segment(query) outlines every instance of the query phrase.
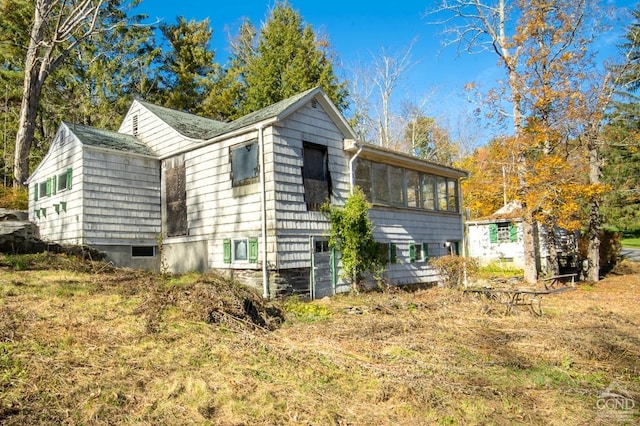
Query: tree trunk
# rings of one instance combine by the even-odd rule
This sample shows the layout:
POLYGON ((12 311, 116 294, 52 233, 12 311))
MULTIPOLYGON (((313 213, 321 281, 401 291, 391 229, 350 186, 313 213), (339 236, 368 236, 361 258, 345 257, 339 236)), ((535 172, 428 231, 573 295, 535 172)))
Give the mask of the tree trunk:
MULTIPOLYGON (((45 14, 51 11, 51 2, 45 0, 36 2, 33 24, 31 30, 30 40, 25 59, 24 71, 25 75, 24 79, 18 128, 16 138, 14 156, 14 186, 19 187, 24 186, 29 175, 29 155, 34 136, 38 106, 44 75, 43 71, 47 69, 48 58, 39 58, 38 52, 42 42, 46 18, 45 14)), ((46 52, 51 52, 50 47, 46 52)))
POLYGON ((18 129, 16 137, 14 159, 14 187, 20 187, 24 186, 29 175, 29 156, 34 137, 35 132, 38 103, 41 85, 37 82, 37 76, 25 77, 18 129))
MULTIPOLYGON (((591 282, 595 282, 599 281, 600 264, 600 232, 601 228, 600 203, 600 195, 594 194, 589 203, 589 207, 588 246, 588 251, 587 255, 588 265, 587 280, 591 282)), ((600 184, 601 168, 601 161, 598 148, 597 139, 597 131, 591 131, 588 135, 589 176, 589 180, 592 185, 600 184)))

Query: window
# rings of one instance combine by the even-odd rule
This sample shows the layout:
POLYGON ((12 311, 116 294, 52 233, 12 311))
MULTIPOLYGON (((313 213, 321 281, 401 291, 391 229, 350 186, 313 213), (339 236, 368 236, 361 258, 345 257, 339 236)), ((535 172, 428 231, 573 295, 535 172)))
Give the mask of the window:
POLYGON ((517 234, 517 227, 513 223, 507 222, 501 222, 489 224, 489 230, 490 242, 492 243, 513 242, 517 242, 518 239, 517 234))
POLYGON ((457 190, 457 181, 449 179, 447 179, 447 195, 448 197, 447 210, 452 211, 457 211, 457 201, 458 197, 457 190))
POLYGON ((388 174, 388 169, 386 165, 380 163, 372 162, 372 169, 373 179, 372 177, 373 186, 372 190, 373 194, 373 203, 388 204, 389 202, 389 190, 388 185, 389 181, 388 174))
POLYGON ((422 196, 422 207, 431 210, 435 210, 435 176, 425 174, 421 174, 422 196))
POLYGON ((415 171, 411 170, 406 170, 405 175, 406 179, 407 195, 407 207, 420 207, 420 188, 419 173, 415 171))
POLYGON ((372 162, 369 160, 357 159, 355 166, 355 185, 359 186, 363 191, 367 199, 370 203, 372 200, 371 196, 372 194, 372 183, 371 172, 372 162))
POLYGON ((165 175, 165 193, 166 215, 166 232, 168 237, 187 235, 188 228, 187 221, 186 186, 186 173, 184 161, 184 156, 178 155, 164 161, 165 175))
POLYGON ((232 259, 235 261, 248 261, 248 244, 246 238, 241 240, 234 240, 232 245, 233 251, 232 259))
POLYGON ((437 209, 445 211, 448 210, 447 205, 447 182, 446 178, 438 176, 437 179, 437 209))
POLYGON ((420 261, 423 259, 422 252, 422 244, 414 244, 410 245, 410 261, 413 262, 420 261))
POLYGON ((434 175, 400 167, 393 166, 368 160, 358 159, 355 164, 354 176, 356 185, 362 188, 368 201, 375 204, 455 212, 459 212, 458 185, 457 179, 434 175))
POLYGON ((330 196, 331 188, 330 174, 328 168, 328 160, 327 147, 320 145, 305 142, 303 146, 303 167, 302 172, 305 194, 305 199, 308 211, 319 211, 323 203, 325 203, 330 196))
POLYGON ((405 206, 405 198, 404 193, 405 189, 404 176, 404 169, 397 167, 389 166, 389 178, 390 200, 390 204, 397 206, 405 206))
POLYGON ((50 184, 51 182, 49 178, 48 180, 41 182, 40 182, 38 191, 40 198, 43 198, 51 195, 51 188, 50 184))
POLYGON ((71 169, 67 169, 64 173, 58 175, 57 177, 57 181, 56 188, 58 192, 66 190, 71 188, 71 174, 72 170, 71 169))
POLYGON ((242 262, 256 263, 258 259, 258 238, 241 238, 239 239, 227 239, 223 240, 223 259, 225 263, 242 262))
POLYGON ((314 240, 314 252, 317 253, 325 253, 330 251, 329 241, 327 240, 314 240))
POLYGON ((378 247, 378 253, 382 262, 386 263, 397 263, 397 245, 394 243, 377 243, 378 247))
POLYGON ((249 143, 236 145, 230 148, 231 175, 232 185, 234 187, 258 182, 259 178, 258 147, 257 141, 253 141, 249 143))
POLYGON ((131 249, 132 249, 131 254, 132 257, 155 257, 156 255, 156 247, 154 246, 132 246, 131 249))

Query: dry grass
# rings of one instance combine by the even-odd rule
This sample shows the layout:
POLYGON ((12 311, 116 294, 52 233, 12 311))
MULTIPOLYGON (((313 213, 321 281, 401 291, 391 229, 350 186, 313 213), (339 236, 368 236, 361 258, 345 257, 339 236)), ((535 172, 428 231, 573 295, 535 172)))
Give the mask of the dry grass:
POLYGON ((542 318, 521 310, 517 315, 505 316, 503 307, 453 290, 436 288, 334 297, 309 303, 295 300, 265 302, 259 296, 215 275, 172 277, 105 268, 94 263, 75 264, 62 256, 62 266, 52 257, 36 268, 27 264, 20 271, 0 257, 0 423, 8 425, 29 424, 150 424, 272 425, 301 424, 335 425, 508 424, 571 425, 637 423, 640 398, 640 267, 627 263, 600 283, 544 299, 542 318), (612 385, 635 400, 633 410, 599 409, 598 395, 612 385))

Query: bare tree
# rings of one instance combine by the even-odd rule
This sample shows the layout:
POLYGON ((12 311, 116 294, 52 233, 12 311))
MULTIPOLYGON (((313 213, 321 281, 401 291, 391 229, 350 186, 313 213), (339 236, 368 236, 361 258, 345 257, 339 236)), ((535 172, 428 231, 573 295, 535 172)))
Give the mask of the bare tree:
POLYGON ((381 110, 379 116, 379 130, 380 142, 383 147, 389 147, 391 140, 391 121, 390 100, 395 88, 396 88, 403 73, 410 68, 413 64, 410 59, 410 56, 414 40, 405 51, 399 55, 390 55, 382 48, 380 57, 374 58, 374 76, 373 81, 378 90, 381 110))
POLYGON ((361 66, 353 72, 354 76, 351 83, 351 97, 354 108, 353 124, 359 135, 364 135, 366 140, 375 137, 380 145, 386 148, 394 148, 404 130, 404 123, 395 117, 391 105, 391 99, 395 95, 404 73, 416 63, 411 60, 411 52, 415 40, 413 40, 405 50, 398 54, 389 54, 383 46, 379 55, 372 53, 372 64, 367 68, 361 66))
POLYGON ((47 79, 83 41, 100 31, 108 31, 125 23, 124 19, 116 22, 106 20, 102 13, 112 13, 122 1, 116 0, 35 0, 33 21, 24 64, 24 79, 18 128, 16 136, 14 159, 14 186, 24 186, 29 173, 29 155, 34 137, 38 108, 43 87, 47 79), (103 24, 110 21, 109 27, 103 24))

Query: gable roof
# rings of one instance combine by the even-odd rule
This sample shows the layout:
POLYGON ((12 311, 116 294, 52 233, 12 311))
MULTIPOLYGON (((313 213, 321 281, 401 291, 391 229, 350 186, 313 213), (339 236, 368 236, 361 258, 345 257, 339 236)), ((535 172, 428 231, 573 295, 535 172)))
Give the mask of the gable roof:
POLYGON ((212 134, 216 134, 224 132, 228 123, 223 122, 181 111, 161 106, 138 100, 138 102, 179 133, 190 138, 199 139, 207 139, 207 135, 212 134))
POLYGON ((125 152, 152 156, 156 155, 149 147, 139 141, 133 136, 112 131, 63 122, 64 125, 76 136, 79 141, 85 145, 125 152))
POLYGON ((143 101, 137 101, 164 122, 182 135, 187 137, 206 141, 236 130, 255 125, 265 121, 277 121, 283 119, 313 98, 317 99, 323 106, 325 110, 344 134, 355 139, 355 134, 337 108, 320 87, 314 87, 268 106, 228 122, 219 121, 156 105, 143 101))
POLYGON ((523 217, 523 212, 521 203, 515 200, 508 203, 490 215, 467 221, 467 223, 471 225, 484 224, 498 222, 504 222, 508 221, 513 222, 521 222, 523 217))

